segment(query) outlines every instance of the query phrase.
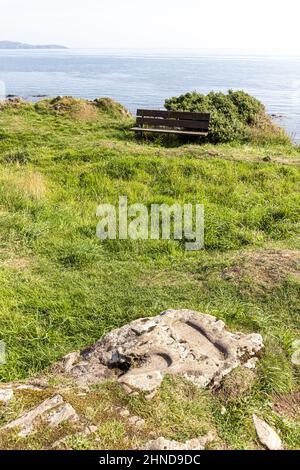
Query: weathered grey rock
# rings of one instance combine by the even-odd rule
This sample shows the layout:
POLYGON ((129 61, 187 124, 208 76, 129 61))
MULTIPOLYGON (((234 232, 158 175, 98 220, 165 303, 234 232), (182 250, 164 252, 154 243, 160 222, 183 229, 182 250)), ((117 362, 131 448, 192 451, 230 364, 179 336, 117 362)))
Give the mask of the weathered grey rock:
POLYGON ((57 394, 51 398, 47 399, 36 407, 15 420, 3 426, 0 430, 19 429, 18 435, 21 437, 25 437, 33 432, 38 424, 44 423, 51 428, 56 427, 64 421, 75 422, 79 419, 73 407, 69 403, 65 403, 61 395, 57 394))
POLYGON ((130 413, 128 409, 120 407, 116 407, 118 408, 115 408, 115 410, 121 417, 126 418, 130 416, 130 413))
POLYGON ((172 440, 168 440, 162 437, 160 437, 157 439, 147 442, 145 446, 140 450, 204 450, 208 443, 212 442, 213 438, 213 434, 209 434, 206 436, 189 440, 184 443, 181 443, 177 441, 172 440))
POLYGON ((17 391, 27 390, 40 391, 44 390, 47 387, 43 386, 44 387, 40 386, 34 384, 28 383, 9 383, 0 388, 0 403, 8 403, 14 396, 14 392, 17 391))
POLYGON ((13 398, 14 394, 13 389, 11 388, 1 388, 0 391, 0 403, 4 403, 5 404, 7 403, 13 398))
POLYGON ((75 352, 70 353, 63 358, 61 364, 65 372, 69 372, 74 366, 74 365, 80 358, 80 353, 79 351, 75 351, 75 352))
POLYGON ((111 375, 114 369, 119 382, 124 388, 127 393, 132 394, 143 391, 152 397, 160 385, 165 374, 179 374, 184 376, 199 387, 218 386, 224 376, 241 364, 246 365, 250 362, 252 367, 254 363, 253 359, 259 354, 263 347, 262 337, 258 334, 230 333, 223 322, 210 315, 204 314, 189 310, 169 310, 156 317, 139 319, 121 328, 114 330, 102 338, 92 347, 81 352, 71 366, 71 361, 67 361, 68 367, 61 370, 73 376, 79 384, 86 384, 97 383, 111 375))
POLYGON ((260 441, 267 449, 272 450, 283 450, 282 442, 280 438, 276 432, 263 420, 258 417, 253 413, 253 420, 254 424, 258 437, 260 441))
POLYGON ((130 412, 127 408, 121 407, 113 407, 113 410, 118 413, 119 416, 123 418, 127 418, 127 420, 129 424, 138 428, 144 426, 145 422, 145 420, 139 416, 132 415, 131 417, 130 412))
POLYGON ((14 390, 19 391, 25 390, 38 391, 42 391, 46 389, 48 387, 45 385, 37 385, 29 383, 25 383, 23 384, 18 384, 14 385, 14 390))
POLYGON ((132 416, 128 418, 128 422, 129 424, 138 428, 141 427, 143 427, 145 423, 145 420, 138 416, 132 416))
POLYGON ((64 403, 59 406, 51 410, 46 419, 47 423, 50 427, 56 427, 63 422, 67 421, 71 422, 75 422, 79 421, 79 418, 73 407, 68 403, 64 403))
POLYGON ((83 350, 80 354, 79 350, 66 356, 58 363, 52 367, 52 371, 57 374, 62 374, 70 376, 75 380, 76 384, 84 389, 88 390, 90 385, 96 384, 115 377, 116 376, 115 371, 111 370, 105 365, 100 363, 100 361, 95 359, 88 360, 88 350, 83 350))

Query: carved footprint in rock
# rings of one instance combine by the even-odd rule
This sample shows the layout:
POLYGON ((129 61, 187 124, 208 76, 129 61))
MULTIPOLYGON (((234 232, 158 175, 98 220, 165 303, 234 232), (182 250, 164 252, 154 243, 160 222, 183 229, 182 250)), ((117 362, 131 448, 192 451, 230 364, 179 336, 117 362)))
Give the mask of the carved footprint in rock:
POLYGON ((163 379, 163 376, 167 373, 167 369, 171 367, 173 363, 173 359, 168 353, 156 351, 151 353, 147 359, 146 364, 139 367, 133 368, 121 376, 118 380, 129 394, 137 390, 150 392, 158 389, 163 379))
POLYGON ((155 343, 162 346, 166 342, 169 346, 168 352, 166 349, 156 350, 150 346, 148 347, 146 363, 140 366, 130 368, 119 380, 127 389, 151 391, 157 389, 160 385, 164 375, 168 373, 173 374, 180 373, 184 375, 188 378, 192 375, 205 386, 208 383, 207 376, 213 370, 218 368, 220 363, 224 363, 229 355, 229 352, 225 344, 221 341, 216 340, 210 330, 192 318, 191 317, 175 319, 166 315, 164 318, 167 328, 162 328, 163 333, 157 335, 155 343))
POLYGON ((184 376, 199 387, 218 386, 224 376, 239 365, 245 364, 250 360, 256 359, 263 347, 262 335, 256 334, 230 333, 223 322, 215 317, 190 310, 169 310, 156 317, 142 318, 109 333, 98 341, 90 350, 89 354, 81 355, 76 366, 76 371, 72 370, 68 373, 75 375, 78 382, 81 376, 90 383, 96 383, 104 379, 103 369, 108 370, 114 369, 125 371, 118 379, 128 393, 134 393, 140 391, 151 393, 158 389, 165 374, 179 374, 184 376))

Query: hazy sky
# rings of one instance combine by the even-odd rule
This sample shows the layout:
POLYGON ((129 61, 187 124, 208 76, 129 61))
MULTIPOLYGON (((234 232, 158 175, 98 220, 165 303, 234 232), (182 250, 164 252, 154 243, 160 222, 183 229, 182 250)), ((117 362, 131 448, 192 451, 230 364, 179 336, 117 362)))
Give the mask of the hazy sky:
POLYGON ((0 40, 14 40, 33 43, 58 43, 73 47, 186 48, 284 49, 288 51, 299 51, 299 27, 300 7, 299 0, 186 0, 152 0, 148 1, 136 0, 0 0, 0 40))

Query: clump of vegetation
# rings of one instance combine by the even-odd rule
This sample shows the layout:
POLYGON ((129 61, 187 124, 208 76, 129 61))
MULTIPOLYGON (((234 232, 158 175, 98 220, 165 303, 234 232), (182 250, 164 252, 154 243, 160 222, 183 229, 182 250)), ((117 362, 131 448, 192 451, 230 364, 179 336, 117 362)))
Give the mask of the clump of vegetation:
POLYGON ((59 96, 52 98, 48 98, 38 101, 35 105, 35 109, 38 111, 54 111, 62 114, 65 112, 69 112, 79 107, 86 100, 79 99, 69 96, 59 96))
POLYGON ((17 109, 24 108, 28 108, 32 105, 31 104, 20 97, 12 97, 14 98, 9 98, 5 100, 0 100, 0 111, 5 109, 6 108, 13 108, 17 109))
POLYGON ((122 117, 131 117, 130 113, 124 106, 110 98, 105 97, 103 98, 98 98, 94 100, 94 104, 98 107, 97 108, 117 118, 122 117))
POLYGON ((250 369, 243 367, 239 367, 235 369, 228 375, 223 379, 221 387, 218 391, 219 396, 224 402, 228 402, 238 400, 251 394, 251 390, 254 384, 256 379, 256 375, 254 371, 250 369))
POLYGON ((177 111, 202 112, 209 112, 211 115, 211 122, 207 141, 214 143, 223 143, 237 141, 242 142, 273 143, 289 143, 290 139, 283 129, 277 126, 272 122, 271 118, 266 112, 265 106, 257 99, 242 91, 235 91, 229 90, 227 94, 220 92, 210 92, 207 96, 197 92, 187 93, 178 97, 174 97, 166 100, 165 105, 166 109, 177 111))
POLYGON ((109 98, 98 98, 93 101, 71 97, 72 96, 57 96, 57 97, 38 101, 35 105, 35 110, 40 111, 47 112, 51 111, 56 114, 68 115, 72 117, 83 121, 96 120, 98 116, 98 111, 105 113, 115 118, 125 117, 129 117, 130 114, 125 107, 109 98))
POLYGON ((10 163, 14 164, 25 165, 29 163, 30 161, 30 156, 28 152, 27 151, 23 151, 15 150, 16 151, 11 151, 2 157, 2 161, 6 163, 10 163))

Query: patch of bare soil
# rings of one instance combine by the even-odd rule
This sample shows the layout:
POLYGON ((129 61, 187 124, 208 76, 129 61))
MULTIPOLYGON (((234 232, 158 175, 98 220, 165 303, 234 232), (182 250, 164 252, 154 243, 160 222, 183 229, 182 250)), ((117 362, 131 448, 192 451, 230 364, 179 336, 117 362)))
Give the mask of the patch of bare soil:
POLYGON ((13 258, 0 263, 4 266, 15 269, 20 270, 25 270, 29 267, 30 263, 30 260, 27 258, 13 258))
POLYGON ((269 250, 258 250, 246 252, 239 256, 233 265, 225 269, 222 273, 222 277, 229 280, 237 281, 243 279, 252 279, 255 283, 267 285, 271 287, 279 284, 289 277, 291 276, 296 279, 300 279, 300 250, 269 250))
POLYGON ((279 414, 284 417, 294 419, 300 419, 300 392, 295 392, 284 395, 277 396, 274 402, 274 410, 279 414))
POLYGON ((4 250, 0 250, 0 268, 3 267, 7 267, 12 269, 21 270, 21 271, 25 270, 32 264, 32 260, 28 257, 22 257, 18 256, 14 253, 4 250))

